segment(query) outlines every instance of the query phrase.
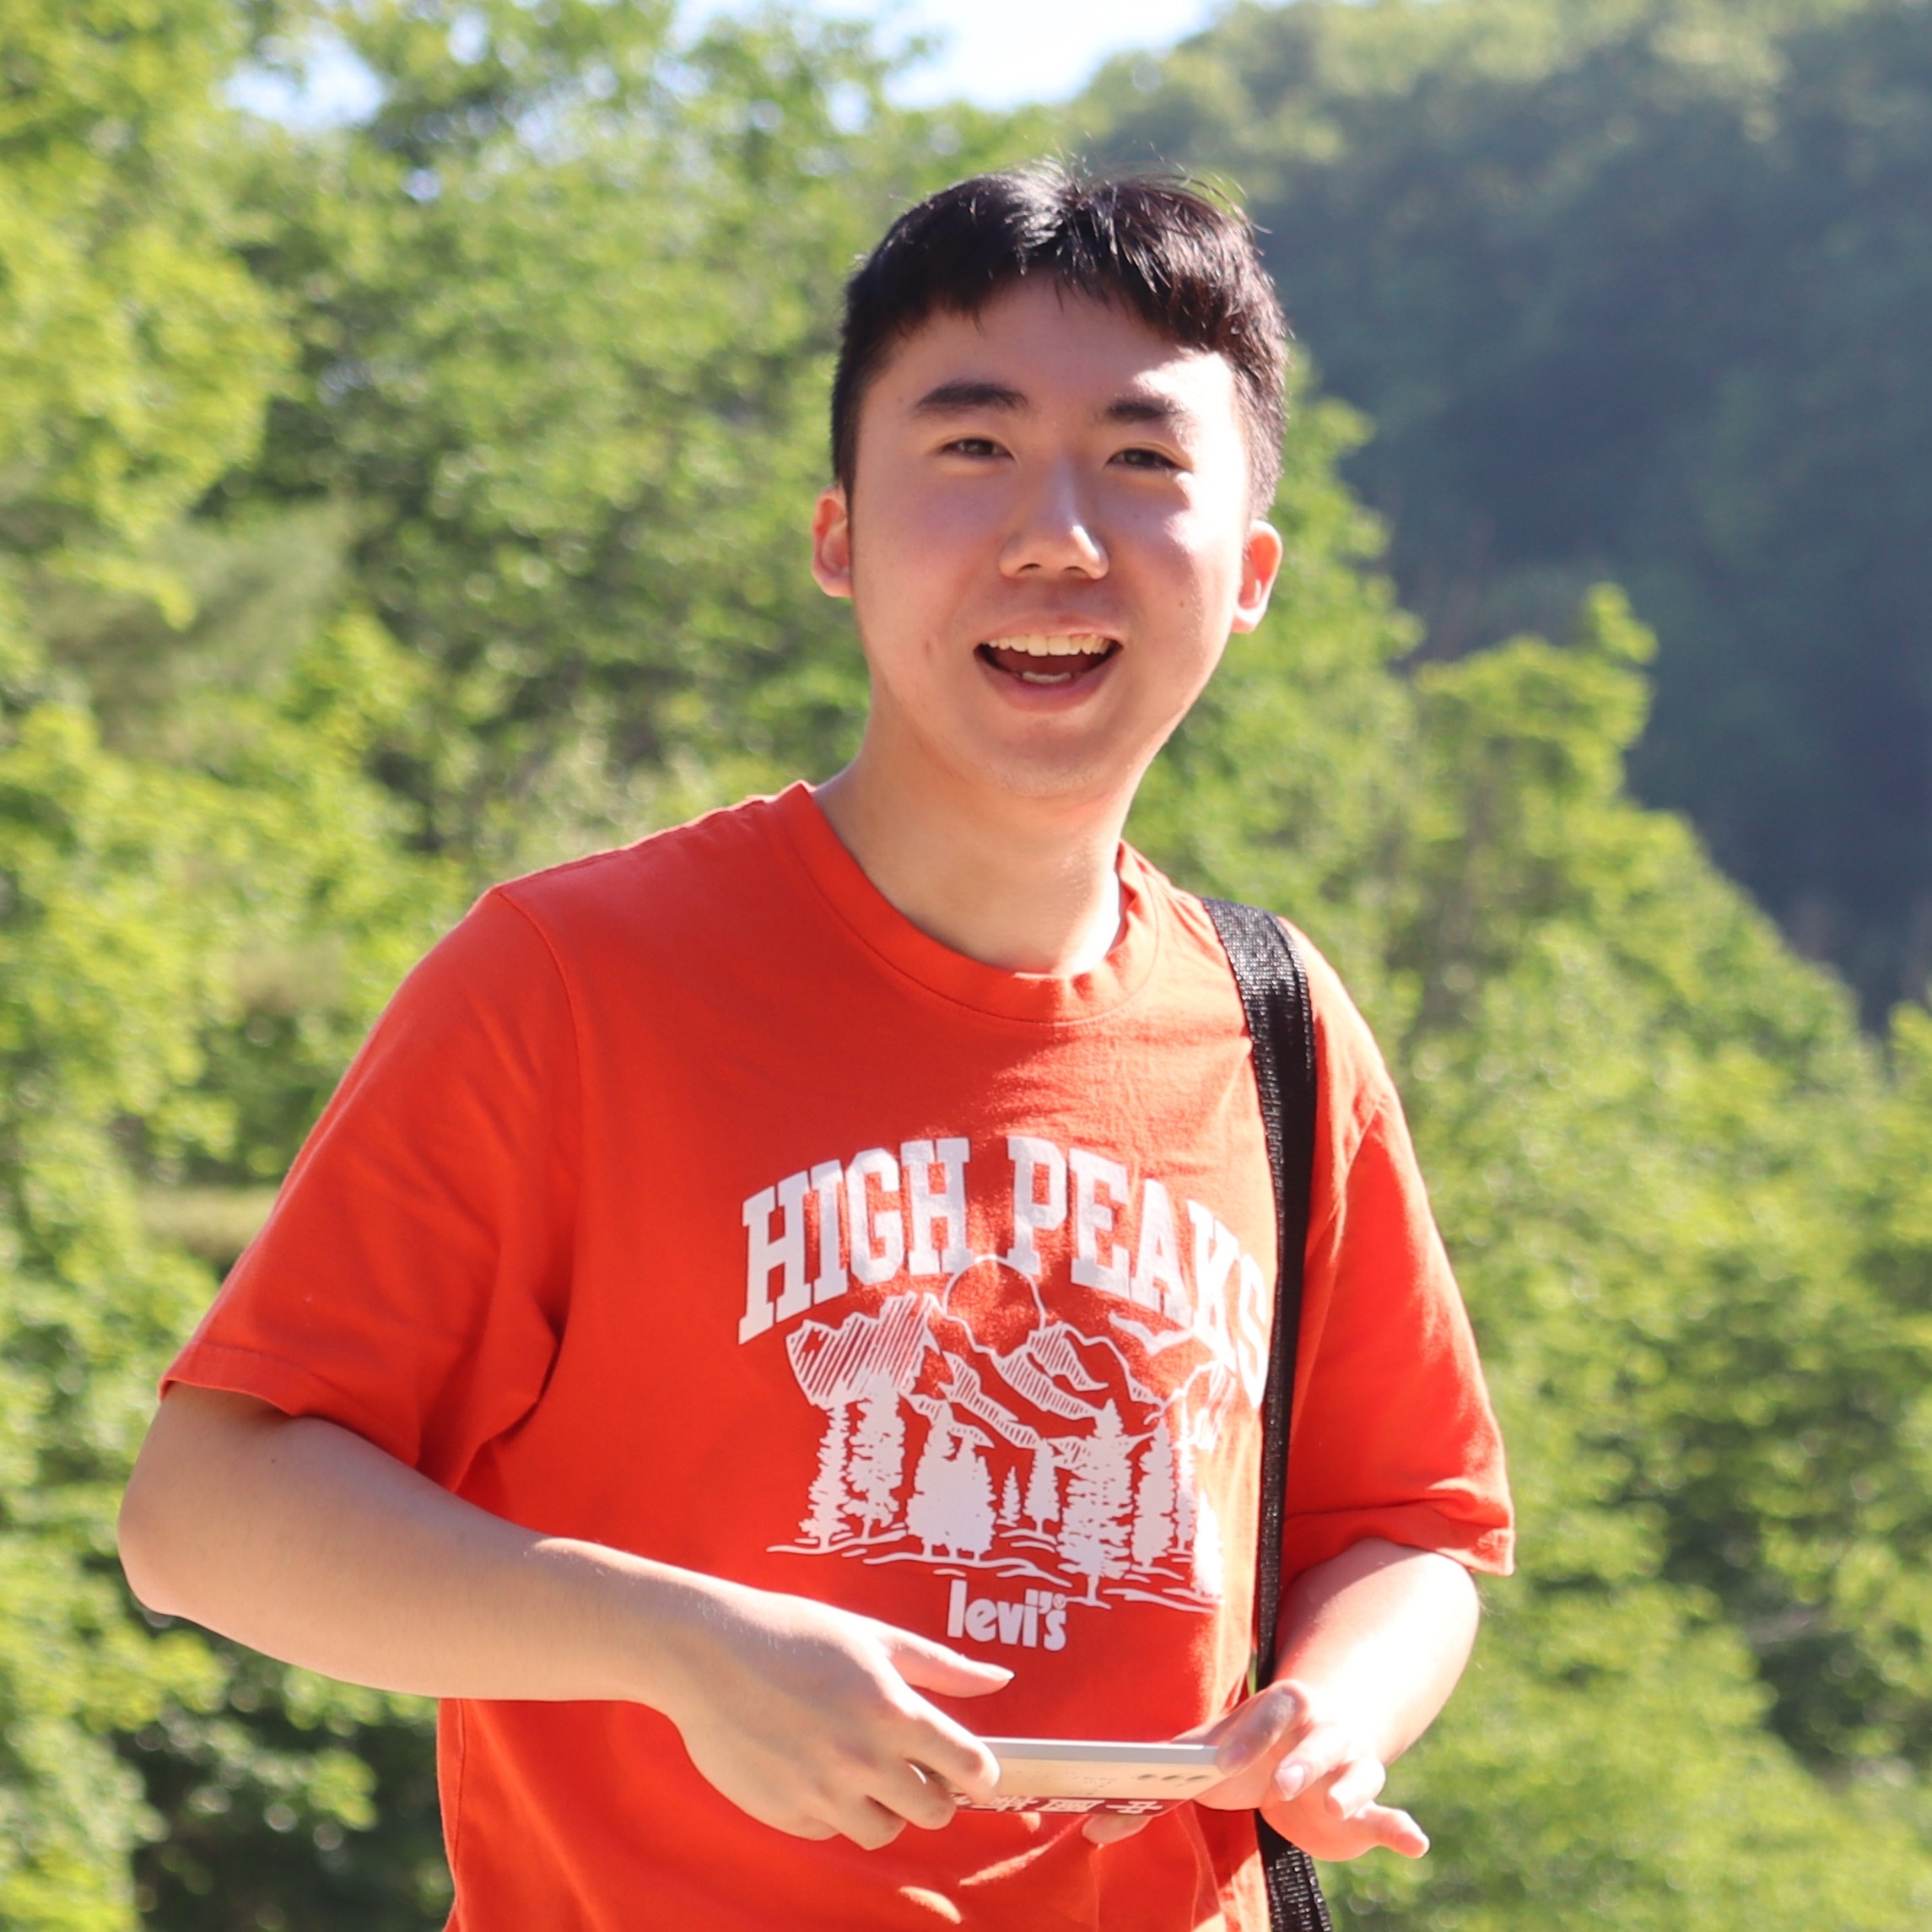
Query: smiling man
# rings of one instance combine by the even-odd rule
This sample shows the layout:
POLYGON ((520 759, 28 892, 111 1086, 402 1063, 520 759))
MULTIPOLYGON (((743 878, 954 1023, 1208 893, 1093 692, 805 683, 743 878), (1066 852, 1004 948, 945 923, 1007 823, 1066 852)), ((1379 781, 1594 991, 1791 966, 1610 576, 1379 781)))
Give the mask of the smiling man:
POLYGON ((1261 620, 1282 549, 1266 520, 1282 435, 1283 324, 1244 225, 1192 192, 1036 172, 964 181, 905 214, 850 283, 812 567, 828 593, 852 599, 872 694, 860 753, 839 774, 492 891, 407 979, 316 1129, 262 1235, 176 1363, 123 1509, 122 1557, 142 1600, 326 1674, 443 1698, 439 1767, 461 1932, 1045 1925, 1152 1932, 1266 1926, 1253 1811, 1320 1858, 1427 1848, 1414 1821, 1378 1800, 1386 1767, 1432 1721, 1463 1667, 1476 1624, 1470 1570, 1507 1568, 1510 1529, 1499 1447, 1469 1334, 1385 1070, 1335 975, 1309 952, 1321 1082, 1287 1522, 1278 1681, 1248 1694, 1261 1400, 1276 1266, 1273 1197, 1241 1004, 1208 915, 1120 842, 1136 783, 1239 633, 1261 620), (1152 1819, 955 1809, 997 1794, 978 1733, 1218 1742, 1222 1783, 1152 1819))

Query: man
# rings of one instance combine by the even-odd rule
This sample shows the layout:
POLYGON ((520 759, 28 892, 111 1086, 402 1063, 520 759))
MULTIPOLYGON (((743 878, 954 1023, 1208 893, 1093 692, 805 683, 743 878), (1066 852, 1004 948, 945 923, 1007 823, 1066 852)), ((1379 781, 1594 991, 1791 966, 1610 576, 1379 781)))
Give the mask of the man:
POLYGON ((1282 550, 1263 512, 1276 477, 1285 330, 1244 225, 1183 189, 1035 173, 965 181, 904 216, 852 281, 834 402, 834 482, 818 503, 812 564, 828 593, 852 599, 872 688, 862 748, 840 774, 491 892, 407 981, 300 1156, 268 1226, 176 1364, 123 1510, 122 1557, 142 1600, 329 1675, 443 1697, 440 1769, 462 1932, 596 1927, 1263 1926, 1252 1810, 1319 1857, 1427 1849, 1413 1821, 1377 1801, 1386 1765, 1427 1725, 1460 1673, 1476 1619, 1470 1569, 1508 1567, 1509 1521, 1495 1425, 1386 1071, 1333 974, 1310 954, 1322 1085, 1290 1487, 1280 1681, 1246 1697, 1261 1385, 1275 1265, 1272 1196, 1240 1004, 1206 913, 1120 843, 1136 785, 1238 632, 1260 621, 1282 550), (964 1811, 997 1776, 975 1734, 1218 1740, 1223 1783, 1151 1820, 964 1811))

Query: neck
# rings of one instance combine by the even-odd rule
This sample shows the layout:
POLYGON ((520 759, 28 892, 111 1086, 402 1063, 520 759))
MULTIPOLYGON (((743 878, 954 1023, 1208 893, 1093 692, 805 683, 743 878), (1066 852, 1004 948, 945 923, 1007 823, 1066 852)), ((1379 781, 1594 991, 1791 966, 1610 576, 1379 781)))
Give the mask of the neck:
POLYGON ((896 773, 893 759, 869 736, 857 758, 813 794, 841 842, 887 900, 920 930, 958 953, 1002 970, 1070 975, 1093 969, 1106 957, 1118 936, 1121 914, 1116 860, 1129 798, 1071 804, 1014 796, 924 766, 916 774, 896 773))

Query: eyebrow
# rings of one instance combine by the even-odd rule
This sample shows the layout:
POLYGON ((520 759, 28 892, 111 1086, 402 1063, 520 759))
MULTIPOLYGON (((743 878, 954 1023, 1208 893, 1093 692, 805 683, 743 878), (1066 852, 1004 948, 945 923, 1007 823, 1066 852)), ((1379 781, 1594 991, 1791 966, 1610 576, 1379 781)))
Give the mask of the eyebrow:
POLYGON ((1171 400, 1157 397, 1127 395, 1114 400, 1104 413, 1104 419, 1110 423, 1161 424, 1180 429, 1191 425, 1195 420, 1192 413, 1171 400))
MULTIPOLYGON (((1033 406, 1024 392, 990 380, 960 379, 937 385, 914 404, 914 413, 922 416, 944 416, 981 411, 1030 414, 1033 406)), ((1129 394, 1118 397, 1101 413, 1101 419, 1110 423, 1163 425, 1183 432, 1194 423, 1193 413, 1178 403, 1164 397, 1129 394)))
POLYGON ((1012 413, 1029 412, 1033 405, 1022 391, 990 380, 963 379, 940 384, 920 397, 914 407, 918 415, 949 415, 978 410, 990 410, 1012 413))

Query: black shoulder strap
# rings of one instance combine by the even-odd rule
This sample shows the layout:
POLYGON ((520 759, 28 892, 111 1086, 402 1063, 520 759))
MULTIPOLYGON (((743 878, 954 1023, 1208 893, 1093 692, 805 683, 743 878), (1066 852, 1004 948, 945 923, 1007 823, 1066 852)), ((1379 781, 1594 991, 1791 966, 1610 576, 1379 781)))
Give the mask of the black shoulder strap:
MULTIPOLYGON (((1280 1556, 1285 1508, 1289 1433, 1310 1206, 1318 1081, 1314 1024, 1307 974, 1297 948, 1280 921, 1264 910, 1223 900, 1204 901, 1230 960, 1247 1021, 1276 1206, 1278 1276, 1264 1406, 1260 1508, 1258 1530, 1253 1682, 1263 1685, 1271 1678, 1281 1596, 1280 1556)), ((1255 1822, 1274 1932, 1332 1932, 1311 1859, 1257 1816, 1255 1822)))

